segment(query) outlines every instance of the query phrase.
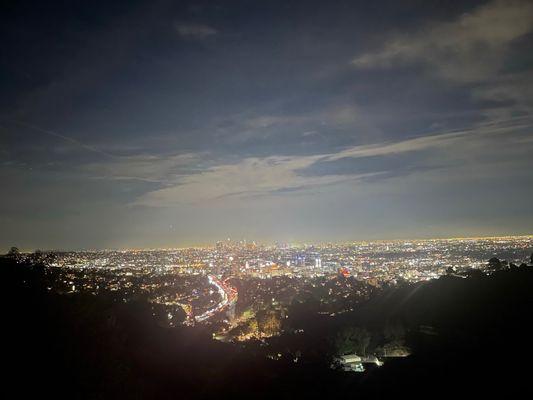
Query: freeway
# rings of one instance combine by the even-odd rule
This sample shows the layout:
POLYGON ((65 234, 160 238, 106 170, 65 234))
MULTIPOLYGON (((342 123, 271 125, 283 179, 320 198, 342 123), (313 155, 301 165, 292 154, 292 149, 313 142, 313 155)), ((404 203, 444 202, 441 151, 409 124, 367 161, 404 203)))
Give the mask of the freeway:
POLYGON ((195 317, 195 322, 202 322, 212 317, 217 313, 222 311, 228 307, 232 306, 236 303, 238 296, 237 290, 227 282, 227 278, 225 281, 220 281, 217 277, 213 275, 209 275, 208 278, 210 284, 216 287, 218 292, 221 297, 221 301, 214 306, 203 313, 195 317))

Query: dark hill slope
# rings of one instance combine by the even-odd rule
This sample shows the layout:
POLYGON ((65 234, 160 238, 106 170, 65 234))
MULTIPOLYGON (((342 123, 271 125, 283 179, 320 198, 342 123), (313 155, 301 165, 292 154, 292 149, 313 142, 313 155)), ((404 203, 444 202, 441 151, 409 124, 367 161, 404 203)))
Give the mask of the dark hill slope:
POLYGON ((393 396, 422 397, 487 397, 498 392, 525 397, 530 390, 531 358, 530 339, 533 297, 533 268, 526 267, 468 279, 445 277, 431 282, 387 290, 353 313, 329 319, 330 326, 299 338, 304 349, 313 349, 322 360, 312 359, 307 363, 278 362, 266 359, 254 351, 214 341, 199 329, 164 329, 154 324, 149 306, 143 301, 124 303, 110 296, 54 295, 47 288, 54 276, 52 271, 37 265, 22 265, 3 258, 0 262, 0 272, 4 286, 2 293, 4 338, 2 363, 4 368, 5 390, 14 389, 18 399, 37 394, 57 398, 176 398, 319 398, 389 398, 393 396), (314 344, 329 342, 326 336, 337 328, 349 325, 368 326, 370 331, 391 321, 400 323, 406 328, 408 345, 414 350, 410 357, 388 361, 383 367, 370 370, 364 374, 344 373, 327 369, 330 354, 314 344))

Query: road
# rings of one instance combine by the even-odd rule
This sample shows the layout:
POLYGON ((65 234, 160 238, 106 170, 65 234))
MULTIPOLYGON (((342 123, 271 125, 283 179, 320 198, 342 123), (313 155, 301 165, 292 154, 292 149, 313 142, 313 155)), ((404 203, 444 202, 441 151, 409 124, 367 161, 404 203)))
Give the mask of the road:
POLYGON ((221 301, 214 306, 203 313, 201 315, 195 316, 195 322, 202 322, 208 319, 227 308, 232 306, 236 303, 238 296, 237 290, 227 282, 228 278, 224 281, 220 281, 217 277, 213 275, 209 275, 208 278, 210 284, 216 287, 218 292, 221 297, 221 301))

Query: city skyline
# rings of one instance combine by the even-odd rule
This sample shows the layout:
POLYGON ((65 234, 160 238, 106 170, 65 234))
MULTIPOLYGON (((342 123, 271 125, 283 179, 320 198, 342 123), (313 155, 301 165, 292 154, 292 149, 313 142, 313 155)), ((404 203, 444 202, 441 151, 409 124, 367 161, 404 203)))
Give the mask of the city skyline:
POLYGON ((434 281, 446 277, 456 279, 488 275, 500 271, 514 271, 530 269, 533 264, 533 236, 515 237, 365 242, 356 243, 292 246, 284 244, 269 246, 243 241, 222 240, 213 246, 177 249, 112 250, 20 253, 13 249, 8 255, 21 263, 39 263, 57 277, 49 283, 49 289, 65 295, 84 293, 96 296, 113 293, 127 303, 132 296, 147 295, 155 318, 166 327, 206 325, 216 340, 244 342, 253 339, 263 339, 280 334, 281 324, 279 318, 286 316, 296 293, 303 295, 319 287, 317 294, 325 307, 318 313, 332 316, 351 312, 374 293, 392 286, 434 281), (277 309, 270 328, 261 330, 255 322, 277 309), (220 326, 215 322, 221 319, 225 322, 220 326))
POLYGON ((169 251, 176 251, 194 249, 211 249, 220 244, 229 243, 235 245, 249 245, 268 248, 283 247, 296 248, 334 246, 359 245, 362 244, 392 244, 418 242, 445 242, 490 240, 533 239, 533 234, 524 234, 522 235, 498 235, 476 236, 438 237, 385 238, 336 241, 275 241, 265 242, 244 238, 227 238, 205 243, 170 247, 128 247, 114 248, 110 247, 106 248, 26 248, 13 245, 0 250, 6 252, 11 249, 15 248, 22 253, 31 253, 36 251, 49 252, 115 252, 169 251))
POLYGON ((15 246, 25 249, 166 248, 209 244, 226 237, 247 238, 261 242, 345 242, 362 240, 522 235, 533 234, 533 57, 533 3, 525 0, 472 0, 457 2, 275 1, 263 2, 157 1, 124 3, 103 1, 71 4, 32 2, 4 4, 0 16, 3 45, 0 73, 3 89, 0 95, 0 251, 15 246))

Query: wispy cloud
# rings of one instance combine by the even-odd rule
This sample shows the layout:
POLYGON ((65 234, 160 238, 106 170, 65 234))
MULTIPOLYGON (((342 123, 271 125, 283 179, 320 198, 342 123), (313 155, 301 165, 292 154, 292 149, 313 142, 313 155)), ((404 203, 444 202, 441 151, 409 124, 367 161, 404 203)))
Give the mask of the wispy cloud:
MULTIPOLYGON (((155 207, 170 207, 182 204, 197 204, 220 201, 228 197, 244 199, 251 197, 276 195, 298 191, 351 182, 376 180, 381 176, 387 178, 398 176, 387 170, 371 171, 360 171, 356 169, 347 173, 314 174, 304 173, 319 163, 332 163, 346 159, 359 159, 425 152, 431 152, 432 157, 423 158, 424 162, 434 159, 434 163, 412 166, 406 169, 409 173, 421 173, 425 170, 432 170, 437 163, 440 168, 454 168, 471 159, 483 165, 483 158, 494 153, 495 146, 502 145, 502 138, 509 139, 511 132, 520 135, 522 129, 531 127, 531 121, 522 121, 518 120, 480 126, 472 129, 426 136, 400 141, 350 147, 335 153, 300 156, 249 157, 235 163, 215 165, 197 173, 181 176, 174 183, 162 188, 145 194, 136 200, 133 204, 155 207)), ((504 157, 509 156, 513 151, 504 152, 504 157)))
POLYGON ((208 25, 196 23, 180 22, 175 23, 175 28, 180 37, 194 39, 204 39, 210 36, 216 35, 218 32, 216 29, 208 25))
POLYGON ((135 180, 165 184, 171 184, 176 182, 183 176, 187 176, 200 170, 200 168, 206 168, 203 162, 204 153, 184 153, 170 156, 160 155, 142 155, 121 157, 116 159, 112 162, 104 163, 101 162, 88 164, 84 166, 84 171, 90 174, 95 178, 100 179, 123 180, 135 180))
POLYGON ((454 81, 465 82, 476 82, 491 78, 502 68, 508 46, 515 40, 533 30, 533 2, 525 0, 494 0, 451 22, 440 22, 431 24, 412 34, 393 37, 378 51, 360 55, 353 59, 352 64, 358 68, 386 68, 402 63, 425 63, 441 76, 454 81))
POLYGON ((234 115, 231 119, 225 120, 217 129, 219 136, 229 143, 245 143, 259 139, 266 139, 293 134, 295 138, 308 137, 322 137, 322 131, 333 128, 347 128, 362 127, 366 130, 370 130, 361 111, 355 104, 345 103, 329 105, 319 109, 294 113, 257 113, 251 112, 234 115))

